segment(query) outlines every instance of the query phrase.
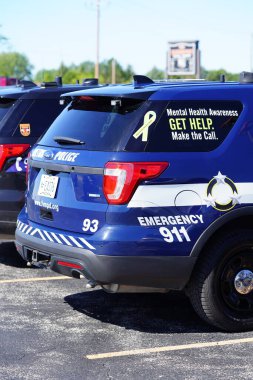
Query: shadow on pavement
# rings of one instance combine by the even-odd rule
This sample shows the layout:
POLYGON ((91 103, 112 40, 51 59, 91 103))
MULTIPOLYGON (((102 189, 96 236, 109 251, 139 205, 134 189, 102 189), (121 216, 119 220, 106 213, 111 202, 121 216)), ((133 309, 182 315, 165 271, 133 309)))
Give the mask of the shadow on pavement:
POLYGON ((182 292, 170 292, 166 294, 149 294, 145 293, 141 294, 108 294, 102 290, 94 290, 88 292, 75 294, 65 297, 65 301, 75 310, 88 316, 94 318, 103 322, 108 323, 143 332, 159 333, 161 334, 165 333, 206 332, 213 332, 213 329, 199 319, 193 310, 188 298, 182 292))
POLYGON ((0 264, 2 264, 15 267, 26 267, 26 263, 18 253, 15 247, 14 242, 8 242, 0 241, 0 264))

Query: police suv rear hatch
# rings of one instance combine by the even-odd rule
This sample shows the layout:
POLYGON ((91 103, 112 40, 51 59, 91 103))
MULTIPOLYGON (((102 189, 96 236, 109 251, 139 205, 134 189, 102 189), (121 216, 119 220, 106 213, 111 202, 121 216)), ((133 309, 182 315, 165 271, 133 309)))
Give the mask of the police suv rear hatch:
POLYGON ((147 92, 136 97, 126 96, 117 97, 113 96, 90 96, 83 92, 79 96, 75 96, 73 101, 56 120, 34 149, 30 158, 29 179, 29 186, 27 194, 27 208, 30 221, 45 225, 49 227, 79 233, 92 234, 100 229, 105 222, 106 211, 108 206, 108 200, 104 193, 104 173, 107 163, 115 159, 124 161, 126 147, 136 127, 141 125, 148 108, 146 98, 151 94, 147 92))

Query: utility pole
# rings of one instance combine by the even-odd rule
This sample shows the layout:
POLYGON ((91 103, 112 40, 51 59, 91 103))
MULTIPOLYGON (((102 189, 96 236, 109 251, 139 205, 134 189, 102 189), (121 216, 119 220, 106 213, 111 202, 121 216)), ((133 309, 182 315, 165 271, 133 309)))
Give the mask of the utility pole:
POLYGON ((100 25, 100 0, 97 0, 97 30, 96 47, 96 56, 95 73, 95 78, 99 79, 99 49, 100 25))
POLYGON ((250 69, 252 73, 253 71, 253 54, 252 56, 253 50, 253 33, 251 33, 250 40, 250 69))
POLYGON ((112 73, 111 78, 112 76, 111 80, 111 83, 114 84, 116 83, 116 62, 114 58, 112 59, 111 68, 112 73))

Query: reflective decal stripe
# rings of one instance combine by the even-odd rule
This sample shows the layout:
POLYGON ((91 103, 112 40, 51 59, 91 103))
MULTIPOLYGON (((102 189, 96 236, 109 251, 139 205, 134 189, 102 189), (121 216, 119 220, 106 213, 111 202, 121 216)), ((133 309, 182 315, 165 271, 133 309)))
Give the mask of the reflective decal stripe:
POLYGON ((34 227, 29 227, 26 233, 29 234, 30 232, 33 228, 34 227))
POLYGON ((37 238, 43 239, 44 241, 48 241, 73 247, 74 246, 80 248, 87 248, 87 247, 92 250, 96 250, 94 249, 96 248, 89 243, 84 238, 74 237, 69 235, 57 234, 53 232, 38 229, 23 223, 18 220, 17 223, 17 229, 26 234, 27 235, 33 236, 37 238))
POLYGON ((72 246, 72 244, 66 239, 64 235, 61 234, 59 235, 62 239, 68 246, 72 246))
POLYGON ((32 236, 35 235, 38 231, 37 227, 36 229, 33 230, 30 235, 32 236))
POLYGON ((83 238, 79 238, 79 241, 80 239, 82 243, 83 242, 87 247, 91 249, 96 249, 94 247, 83 238))
POLYGON ((22 232, 25 232, 26 230, 29 226, 27 225, 25 225, 22 230, 22 232))
MULTIPOLYGON (((202 183, 196 184, 175 184, 139 186, 127 206, 128 208, 147 207, 164 207, 187 206, 210 206, 210 201, 207 193, 208 183, 202 183)), ((233 182, 237 189, 237 204, 253 204, 253 183, 239 183, 233 182)), ((222 195, 223 192, 219 193, 216 186, 216 196, 222 195)))
POLYGON ((54 241, 51 237, 47 231, 43 230, 43 232, 46 236, 48 239, 49 240, 52 242, 54 242, 54 241))
POLYGON ((42 232, 43 231, 38 230, 39 235, 40 235, 43 240, 47 240, 44 236, 42 232))
POLYGON ((206 193, 207 184, 195 184, 169 185, 165 185, 159 185, 139 186, 133 196, 128 205, 128 208, 145 207, 165 207, 163 206, 171 207, 175 207, 175 199, 182 191, 186 191, 183 203, 183 205, 181 201, 180 204, 181 206, 185 206, 202 205, 201 198, 200 197, 197 205, 196 199, 191 197, 187 197, 187 192, 191 193, 192 192, 199 194, 203 194, 203 196, 207 196, 206 193))
POLYGON ((77 247, 82 248, 83 248, 83 246, 77 242, 77 241, 74 237, 70 236, 68 236, 74 243, 77 247))
POLYGON ((55 233, 51 233, 53 237, 54 237, 57 242, 57 243, 62 244, 63 244, 61 240, 57 237, 55 233))

